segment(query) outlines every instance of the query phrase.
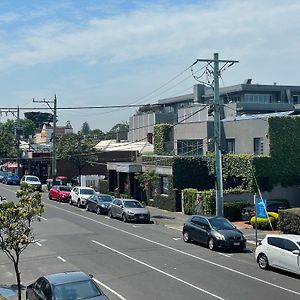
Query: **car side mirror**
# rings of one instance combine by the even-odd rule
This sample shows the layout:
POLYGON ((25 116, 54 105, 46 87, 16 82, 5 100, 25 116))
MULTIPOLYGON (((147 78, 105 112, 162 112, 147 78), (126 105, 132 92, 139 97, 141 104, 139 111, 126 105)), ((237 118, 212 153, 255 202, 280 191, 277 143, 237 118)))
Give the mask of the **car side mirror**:
POLYGON ((300 255, 300 251, 298 250, 293 250, 292 253, 296 255, 300 255))
POLYGON ((123 205, 121 203, 120 208, 123 208, 123 205))

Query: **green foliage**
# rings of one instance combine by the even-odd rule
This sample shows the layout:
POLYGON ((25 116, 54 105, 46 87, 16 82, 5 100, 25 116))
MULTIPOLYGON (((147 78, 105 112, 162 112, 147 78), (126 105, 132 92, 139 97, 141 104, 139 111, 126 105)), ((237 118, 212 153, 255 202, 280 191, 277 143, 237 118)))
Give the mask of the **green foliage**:
POLYGON ((183 189, 182 194, 183 192, 183 203, 184 213, 189 215, 194 214, 196 213, 195 206, 197 194, 197 189, 191 188, 185 188, 187 189, 183 189))
POLYGON ((250 221, 251 224, 254 229, 255 227, 255 219, 257 219, 257 227, 258 229, 267 230, 271 229, 271 227, 269 221, 272 223, 272 226, 274 230, 275 228, 276 230, 279 217, 279 216, 277 213, 273 212, 268 212, 268 214, 269 218, 255 218, 255 216, 252 217, 250 221))
POLYGON ((99 180, 98 189, 101 192, 99 193, 108 194, 109 192, 109 184, 108 180, 99 180))
POLYGON ((156 181, 160 178, 159 175, 156 174, 154 170, 147 170, 144 172, 136 173, 135 176, 135 180, 137 180, 138 181, 140 186, 146 194, 147 200, 146 198, 147 203, 148 203, 150 196, 150 192, 154 187, 155 181, 156 181))
POLYGON ((200 158, 202 157, 175 157, 173 164, 173 175, 174 187, 180 189, 190 188, 194 188, 200 190, 204 190, 208 189, 213 188, 214 184, 214 176, 210 175, 208 170, 207 163, 200 158))
POLYGON ((88 162, 93 161, 93 157, 92 152, 91 154, 94 145, 93 142, 88 139, 85 139, 83 135, 79 133, 79 134, 72 133, 68 133, 63 135, 58 139, 57 146, 57 152, 60 158, 65 159, 72 161, 77 168, 79 175, 81 174, 83 166, 88 162))
POLYGON ((88 135, 90 132, 90 127, 88 123, 89 122, 85 122, 83 124, 82 123, 81 134, 86 135, 88 135))
POLYGON ((44 123, 52 123, 53 121, 53 114, 49 113, 35 112, 28 112, 24 113, 25 118, 31 120, 35 125, 35 127, 40 129, 42 128, 44 123))
POLYGON ((170 196, 166 195, 158 194, 159 195, 155 195, 153 201, 149 202, 149 205, 155 207, 159 207, 157 208, 164 209, 170 211, 176 211, 176 202, 175 197, 170 196))
POLYGON ((170 124, 156 124, 154 127, 154 153, 160 155, 162 155, 166 153, 166 142, 170 141, 171 128, 172 130, 173 126, 170 124))
POLYGON ((129 126, 127 122, 122 122, 124 123, 119 123, 115 125, 111 128, 111 130, 106 133, 106 139, 116 139, 117 137, 117 133, 124 132, 128 132, 129 130, 129 126))
POLYGON ((20 119, 20 127, 24 128, 23 129, 23 137, 25 138, 29 138, 30 134, 32 136, 34 136, 36 128, 36 126, 34 122, 32 120, 28 119, 20 119))
POLYGON ((279 211, 279 215, 278 228, 280 230, 284 233, 289 234, 295 234, 300 235, 300 208, 293 208, 291 209, 290 209, 279 211))
POLYGON ((143 165, 144 164, 154 165, 167 166, 172 166, 175 157, 173 156, 152 155, 144 155, 144 153, 141 157, 143 165))
POLYGON ((9 131, 7 131, 6 127, 1 124, 2 125, 0 128, 0 157, 3 158, 9 158, 16 157, 17 153, 16 152, 16 142, 15 135, 9 131))
POLYGON ((246 203, 241 201, 228 201, 224 202, 224 217, 230 220, 231 221, 236 221, 241 220, 241 216, 242 208, 243 208, 250 205, 250 203, 246 203))

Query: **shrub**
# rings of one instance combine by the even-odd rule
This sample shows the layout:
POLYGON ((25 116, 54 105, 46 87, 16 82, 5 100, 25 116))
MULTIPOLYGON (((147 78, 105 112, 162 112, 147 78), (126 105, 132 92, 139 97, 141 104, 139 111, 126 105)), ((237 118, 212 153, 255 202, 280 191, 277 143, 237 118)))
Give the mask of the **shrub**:
POLYGON ((224 217, 230 220, 230 221, 234 221, 241 220, 241 216, 242 208, 243 208, 250 205, 250 203, 246 203, 241 201, 227 201, 229 202, 224 202, 224 217))
POLYGON ((176 211, 176 201, 174 197, 172 197, 165 195, 159 194, 154 196, 153 201, 149 202, 149 205, 155 207, 159 207, 157 208, 164 209, 170 211, 176 211))
POLYGON ((101 192, 99 193, 108 194, 109 192, 109 184, 108 180, 99 180, 98 183, 98 190, 101 192))
POLYGON ((195 213, 195 206, 197 194, 197 189, 189 188, 183 190, 183 201, 184 213, 190 215, 195 213))
POLYGON ((300 235, 300 208, 293 208, 291 209, 283 210, 279 212, 279 214, 278 229, 285 233, 294 234, 300 235))
MULTIPOLYGON (((279 217, 278 213, 272 212, 268 212, 268 214, 269 218, 263 218, 257 218, 257 229, 271 229, 270 222, 269 224, 269 219, 272 225, 273 229, 276 229, 279 217)), ((251 224, 254 229, 255 227, 255 216, 253 216, 250 221, 251 224)))

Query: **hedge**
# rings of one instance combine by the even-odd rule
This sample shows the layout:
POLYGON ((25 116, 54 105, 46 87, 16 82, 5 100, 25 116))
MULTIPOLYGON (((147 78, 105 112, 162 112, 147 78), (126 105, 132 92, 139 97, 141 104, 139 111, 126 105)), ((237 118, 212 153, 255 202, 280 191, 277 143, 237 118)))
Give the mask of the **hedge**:
MULTIPOLYGON (((276 229, 277 227, 278 220, 279 218, 279 214, 274 212, 268 212, 268 214, 269 218, 256 218, 257 220, 257 229, 264 229, 268 230, 271 229, 270 222, 269 224, 269 219, 272 224, 273 229, 276 229)), ((253 216, 250 221, 251 224, 254 229, 255 227, 255 216, 253 216)))
POLYGON ((242 208, 243 208, 250 205, 250 203, 247 203, 239 201, 226 201, 228 202, 224 202, 224 217, 230 220, 231 221, 236 221, 241 220, 241 216, 242 208))
POLYGON ((293 208, 285 210, 279 211, 278 229, 282 231, 283 233, 294 234, 300 235, 300 208, 293 208))
POLYGON ((154 196, 153 201, 151 201, 147 204, 150 206, 156 207, 170 211, 176 211, 176 203, 175 198, 165 195, 161 194, 157 194, 159 195, 154 196))
POLYGON ((109 184, 108 180, 99 180, 98 183, 98 189, 100 192, 100 193, 104 194, 108 194, 109 192, 109 184))

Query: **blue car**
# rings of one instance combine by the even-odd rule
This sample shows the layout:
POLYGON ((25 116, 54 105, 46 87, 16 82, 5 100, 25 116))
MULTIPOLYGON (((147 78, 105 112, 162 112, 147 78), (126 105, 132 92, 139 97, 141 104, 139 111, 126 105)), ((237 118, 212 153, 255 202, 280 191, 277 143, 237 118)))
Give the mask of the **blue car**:
POLYGON ((18 175, 11 173, 10 174, 6 174, 3 179, 2 181, 4 184, 19 185, 20 183, 20 179, 18 175))

